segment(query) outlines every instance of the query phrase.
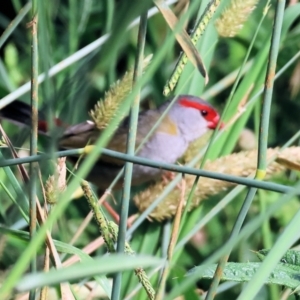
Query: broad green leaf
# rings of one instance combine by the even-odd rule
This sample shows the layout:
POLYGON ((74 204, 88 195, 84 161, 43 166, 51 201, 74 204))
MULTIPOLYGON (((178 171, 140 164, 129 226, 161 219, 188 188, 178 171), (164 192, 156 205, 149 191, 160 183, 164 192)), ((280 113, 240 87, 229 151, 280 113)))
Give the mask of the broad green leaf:
POLYGON ((108 256, 103 257, 69 267, 56 270, 52 270, 47 273, 40 273, 25 275, 16 285, 16 289, 19 291, 27 291, 34 288, 42 287, 46 285, 51 285, 73 280, 76 280, 97 275, 104 275, 108 273, 112 273, 119 272, 136 268, 144 267, 157 266, 163 263, 163 260, 148 256, 130 256, 122 254, 113 254, 108 256))
MULTIPOLYGON (((225 281, 246 282, 250 281, 261 265, 261 263, 254 262, 242 263, 237 263, 231 262, 226 264, 221 280, 225 281)), ((287 264, 279 263, 271 273, 265 282, 265 284, 275 284, 284 286, 293 289, 297 288, 300 284, 300 277, 299 275, 300 269, 297 271, 292 268, 287 264)), ((215 264, 210 267, 199 273, 199 278, 212 279, 216 270, 217 265, 215 264)), ((188 272, 188 275, 197 272, 197 266, 188 272)))

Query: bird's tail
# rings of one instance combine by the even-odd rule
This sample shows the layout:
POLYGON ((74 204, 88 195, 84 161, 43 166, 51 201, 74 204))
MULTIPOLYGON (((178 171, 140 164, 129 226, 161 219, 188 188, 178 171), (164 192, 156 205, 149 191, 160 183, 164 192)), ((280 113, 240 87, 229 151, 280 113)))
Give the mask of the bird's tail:
MULTIPOLYGON (((31 106, 26 103, 23 102, 18 100, 15 100, 15 101, 9 104, 2 109, 0 111, 0 119, 5 119, 20 126, 30 126, 31 122, 31 106)), ((44 120, 46 119, 44 115, 40 112, 39 113, 38 128, 39 132, 43 134, 47 134, 48 128, 47 122, 44 120)), ((62 122, 58 119, 54 119, 54 123, 58 126, 62 126, 62 122)))

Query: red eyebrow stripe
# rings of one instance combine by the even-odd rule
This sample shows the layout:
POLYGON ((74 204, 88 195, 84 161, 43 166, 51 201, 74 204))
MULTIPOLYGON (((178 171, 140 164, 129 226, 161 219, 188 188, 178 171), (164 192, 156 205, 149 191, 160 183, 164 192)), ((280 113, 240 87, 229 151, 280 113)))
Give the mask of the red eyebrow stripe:
POLYGON ((200 111, 202 110, 206 110, 208 113, 207 117, 205 118, 209 121, 211 121, 215 120, 216 116, 218 116, 219 115, 217 111, 208 104, 202 103, 204 104, 184 98, 179 100, 179 104, 185 107, 194 108, 200 111))
POLYGON ((211 108, 211 107, 205 104, 203 104, 183 98, 184 99, 179 100, 179 104, 185 107, 196 108, 194 109, 203 110, 210 110, 211 108))

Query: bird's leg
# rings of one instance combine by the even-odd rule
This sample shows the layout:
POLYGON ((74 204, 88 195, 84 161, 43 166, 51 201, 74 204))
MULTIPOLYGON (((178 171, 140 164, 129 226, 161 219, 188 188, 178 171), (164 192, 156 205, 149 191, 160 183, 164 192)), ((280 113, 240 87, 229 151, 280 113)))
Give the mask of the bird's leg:
POLYGON ((171 181, 175 178, 176 174, 177 173, 170 171, 165 171, 167 170, 163 171, 162 175, 162 179, 165 184, 169 183, 171 181))
MULTIPOLYGON (((103 205, 114 220, 118 225, 120 220, 119 214, 114 210, 114 209, 106 200, 107 195, 110 194, 116 204, 116 201, 112 194, 108 191, 106 191, 101 197, 99 201, 99 203, 103 205)), ((127 224, 127 228, 130 228, 135 220, 138 216, 136 213, 128 218, 127 224)))
MULTIPOLYGON (((109 214, 110 214, 117 224, 119 224, 120 219, 119 215, 112 207, 108 202, 104 201, 103 204, 104 208, 105 207, 109 214)), ((137 219, 138 215, 139 214, 134 214, 130 216, 129 217, 127 221, 127 228, 130 228, 135 220, 137 219)))
POLYGON ((103 207, 105 207, 107 211, 111 216, 116 223, 118 224, 119 222, 119 216, 109 203, 107 201, 107 196, 110 195, 115 204, 116 202, 116 201, 113 195, 109 189, 106 190, 98 189, 98 195, 102 195, 98 201, 99 205, 103 205, 103 207))
MULTIPOLYGON (((162 180, 165 185, 166 185, 171 181, 174 179, 177 174, 177 173, 170 171, 163 171, 162 176, 162 180)), ((177 183, 177 185, 176 185, 178 189, 181 189, 181 183, 177 183)))
POLYGON ((107 211, 115 221, 118 225, 119 223, 120 218, 119 215, 112 207, 107 201, 105 201, 101 204, 106 208, 107 211))

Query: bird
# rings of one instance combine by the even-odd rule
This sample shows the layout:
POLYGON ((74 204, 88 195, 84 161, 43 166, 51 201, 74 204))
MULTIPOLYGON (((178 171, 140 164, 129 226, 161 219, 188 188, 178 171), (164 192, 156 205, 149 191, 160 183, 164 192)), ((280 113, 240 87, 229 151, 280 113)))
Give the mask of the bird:
MULTIPOLYGON (((166 110, 168 110, 161 122, 148 140, 142 146, 136 155, 148 159, 158 162, 173 164, 182 156, 192 142, 204 135, 207 131, 216 129, 220 120, 220 116, 217 110, 210 104, 204 100, 196 96, 190 95, 180 95, 175 98, 175 102, 173 98, 168 100, 161 105, 154 109, 143 110, 139 113, 138 120, 136 142, 137 147, 166 110), (170 104, 172 108, 168 108, 170 104)), ((82 148, 89 144, 93 144, 98 138, 101 132, 93 121, 89 120, 78 124, 69 126, 64 130, 58 142, 59 149, 69 149, 82 148)), ((87 180, 93 183, 99 188, 103 190, 107 188, 124 165, 124 161, 103 155, 102 154, 87 176, 87 180)), ((30 118, 31 110, 29 105, 17 100, 5 107, 0 112, 0 118, 6 119, 19 124, 25 124, 30 122, 30 118)), ((164 170, 157 168, 135 164, 134 163, 132 175, 132 185, 136 186, 148 182, 157 180, 162 177, 164 170)), ((129 123, 129 119, 127 116, 121 123, 108 144, 106 148, 120 152, 126 152, 126 146, 129 123)), ((47 133, 47 123, 43 120, 39 118, 38 126, 39 132, 47 133)), ((58 126, 63 124, 58 118, 54 121, 58 126)), ((121 188, 122 184, 121 179, 115 187, 121 188)), ((70 159, 74 162, 79 158, 71 157, 70 159)))

